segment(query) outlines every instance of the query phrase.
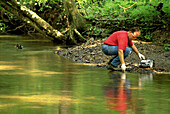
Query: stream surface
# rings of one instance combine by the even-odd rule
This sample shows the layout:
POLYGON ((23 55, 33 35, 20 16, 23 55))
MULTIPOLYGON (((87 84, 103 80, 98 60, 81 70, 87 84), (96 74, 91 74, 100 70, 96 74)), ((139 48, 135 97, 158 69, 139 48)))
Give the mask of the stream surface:
POLYGON ((72 61, 53 53, 54 50, 61 48, 61 47, 47 40, 33 38, 22 36, 17 36, 1 35, 0 38, 0 114, 126 114, 170 114, 170 74, 147 74, 129 73, 113 72, 103 69, 72 62, 72 61), (23 45, 23 49, 14 48, 17 43, 23 45))

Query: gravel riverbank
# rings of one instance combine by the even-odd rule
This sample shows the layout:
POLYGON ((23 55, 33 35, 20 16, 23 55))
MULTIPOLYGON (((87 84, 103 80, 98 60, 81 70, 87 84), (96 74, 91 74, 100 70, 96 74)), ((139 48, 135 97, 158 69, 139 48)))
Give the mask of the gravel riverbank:
MULTIPOLYGON (((154 45, 151 43, 144 42, 138 41, 134 41, 135 46, 138 48, 139 52, 143 54, 148 59, 154 60, 154 66, 152 69, 148 68, 139 68, 138 65, 140 61, 138 57, 134 52, 129 56, 125 59, 126 65, 134 66, 130 69, 129 73, 130 72, 137 72, 144 73, 148 72, 164 73, 170 73, 170 52, 163 49, 163 47, 154 45)), ((63 49, 57 50, 56 53, 63 57, 68 58, 79 63, 85 63, 89 65, 94 66, 105 68, 107 68, 108 64, 107 64, 109 61, 113 56, 107 56, 102 52, 101 47, 104 41, 104 39, 101 39, 103 40, 89 41, 79 46, 71 47, 73 48, 63 49)))

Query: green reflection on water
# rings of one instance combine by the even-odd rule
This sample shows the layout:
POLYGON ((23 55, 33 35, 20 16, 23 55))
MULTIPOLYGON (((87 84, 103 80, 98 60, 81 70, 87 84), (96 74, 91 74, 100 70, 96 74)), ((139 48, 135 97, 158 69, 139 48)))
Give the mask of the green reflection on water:
POLYGON ((129 73, 124 74, 120 72, 110 72, 105 69, 96 68, 91 66, 85 66, 82 64, 78 64, 54 54, 51 52, 59 47, 54 45, 52 42, 38 40, 22 37, 1 37, 0 38, 0 86, 0 113, 5 114, 31 114, 29 113, 38 114, 107 114, 117 113, 140 114, 146 114, 159 113, 164 114, 169 113, 170 99, 170 91, 169 87, 170 75, 137 74, 129 73), (23 45, 25 49, 19 50, 13 47, 18 43, 23 45))

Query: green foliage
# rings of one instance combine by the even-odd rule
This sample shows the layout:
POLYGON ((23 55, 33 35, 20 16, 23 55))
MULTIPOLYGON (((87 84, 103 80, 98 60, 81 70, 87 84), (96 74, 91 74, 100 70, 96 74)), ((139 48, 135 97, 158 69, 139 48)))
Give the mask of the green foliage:
POLYGON ((156 11, 154 7, 149 5, 144 5, 146 6, 140 6, 137 8, 130 11, 129 12, 129 16, 130 18, 141 19, 141 21, 153 21, 153 19, 157 18, 158 14, 159 15, 161 14, 157 11, 156 11))
MULTIPOLYGON (((63 30, 67 24, 66 21, 64 9, 64 6, 62 6, 62 0, 16 0, 22 5, 27 7, 36 13, 42 18, 55 28, 57 27, 58 30, 63 30)), ((2 14, 1 9, 2 11, 1 5, 0 3, 0 10, 1 14, 0 18, 2 17, 2 19, 0 19, 0 28, 0 32, 3 31, 10 29, 9 31, 15 28, 21 24, 21 25, 23 24, 19 22, 21 21, 17 19, 19 17, 14 17, 13 14, 12 14, 4 9, 2 9, 6 12, 2 14), (5 27, 8 26, 8 28, 5 27)), ((24 29, 27 27, 23 26, 24 30, 19 33, 25 33, 25 31, 28 31, 24 29)), ((20 31, 19 29, 16 30, 20 31)))
POLYGON ((38 5, 43 4, 44 4, 49 0, 18 0, 19 2, 25 5, 30 4, 31 5, 35 3, 38 3, 38 5))
POLYGON ((0 22, 0 32, 5 32, 6 25, 5 24, 0 22))
MULTIPOLYGON (((85 16, 87 18, 92 21, 93 25, 97 27, 92 30, 100 30, 99 27, 103 28, 103 26, 108 29, 111 28, 113 32, 122 29, 127 30, 132 27, 135 26, 139 26, 142 32, 142 36, 141 36, 143 40, 152 41, 154 40, 152 35, 150 34, 155 30, 164 29, 168 28, 169 22, 168 24, 168 20, 170 12, 169 1, 165 0, 137 0, 139 1, 133 0, 113 0, 115 1, 109 0, 102 0, 90 2, 91 0, 86 1, 88 2, 83 2, 83 0, 78 0, 82 2, 80 2, 81 7, 80 12, 82 12, 85 16), (157 10, 157 6, 161 3, 163 3, 163 7, 161 10, 157 10), (127 9, 122 9, 125 8, 127 9)), ((100 32, 98 32, 99 34, 100 36, 100 32)))
POLYGON ((164 44, 164 50, 166 51, 170 51, 170 44, 164 44))
POLYGON ((49 5, 53 4, 56 4, 58 2, 62 2, 62 0, 49 0, 51 1, 47 0, 18 0, 21 4, 25 5, 33 10, 36 9, 34 8, 38 6, 39 7, 38 11, 40 12, 44 11, 45 8, 50 8, 48 9, 53 8, 49 5))
MULTIPOLYGON (((141 38, 144 40, 149 41, 153 41, 154 37, 151 33, 155 31, 161 29, 165 29, 166 31, 169 26, 170 8, 169 6, 170 4, 168 0, 114 0, 76 0, 76 4, 79 11, 85 18, 91 22, 91 24, 86 28, 88 29, 86 33, 90 35, 92 34, 98 35, 105 34, 109 34, 115 31, 120 30, 129 30, 130 27, 136 26, 140 27, 141 31, 141 38), (157 10, 157 5, 162 2, 163 3, 163 7, 161 10, 157 10), (163 11, 166 14, 162 14, 163 11), (127 8, 125 9, 122 8, 127 8)), ((49 23, 54 26, 58 29, 63 30, 67 26, 64 9, 62 5, 62 0, 17 0, 17 1, 26 6, 35 12, 49 23)), ((0 21, 0 31, 5 31, 6 26, 4 22, 0 21)), ((11 19, 13 18, 15 21, 15 18, 6 11, 5 14, 6 12, 7 17, 11 19)), ((1 11, 1 7, 0 5, 0 9, 1 11)))

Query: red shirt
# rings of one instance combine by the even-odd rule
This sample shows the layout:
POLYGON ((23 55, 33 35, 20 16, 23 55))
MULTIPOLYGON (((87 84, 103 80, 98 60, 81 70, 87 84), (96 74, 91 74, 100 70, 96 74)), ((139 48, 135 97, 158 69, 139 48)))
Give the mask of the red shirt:
POLYGON ((118 46, 118 49, 126 50, 127 45, 129 45, 131 47, 133 45, 132 40, 129 40, 128 36, 128 32, 126 31, 118 31, 116 32, 115 32, 107 38, 104 42, 104 44, 105 44, 113 46, 118 46))

